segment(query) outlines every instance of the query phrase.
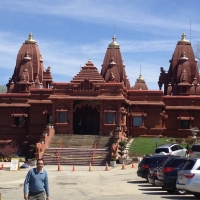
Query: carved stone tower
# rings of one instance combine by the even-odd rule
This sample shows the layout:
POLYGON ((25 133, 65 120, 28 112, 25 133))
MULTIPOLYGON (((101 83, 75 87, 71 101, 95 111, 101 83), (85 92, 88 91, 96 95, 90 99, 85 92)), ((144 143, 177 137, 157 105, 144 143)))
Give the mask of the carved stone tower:
POLYGON ((102 66, 101 74, 107 83, 108 82, 111 80, 111 77, 114 77, 114 81, 118 83, 124 83, 125 87, 127 87, 127 89, 130 89, 130 84, 128 79, 126 75, 125 66, 121 55, 120 48, 119 44, 116 41, 116 39, 115 34, 112 39, 113 39, 112 43, 109 44, 106 52, 102 66))
POLYGON ((164 94, 167 95, 199 95, 199 72, 196 59, 190 42, 186 39, 186 35, 183 33, 182 35, 182 39, 178 42, 175 50, 171 60, 169 61, 170 63, 169 71, 167 72, 161 68, 161 71, 158 83, 161 90, 161 88, 164 83, 164 94))
POLYGON ((7 85, 7 88, 9 93, 16 92, 21 92, 26 93, 30 91, 30 88, 39 88, 37 89, 45 88, 49 88, 51 84, 52 80, 51 72, 50 71, 50 67, 48 67, 46 71, 44 71, 43 60, 40 51, 36 42, 33 38, 32 32, 31 34, 30 32, 28 40, 25 41, 21 47, 19 51, 17 56, 16 65, 12 77, 9 81, 7 85))

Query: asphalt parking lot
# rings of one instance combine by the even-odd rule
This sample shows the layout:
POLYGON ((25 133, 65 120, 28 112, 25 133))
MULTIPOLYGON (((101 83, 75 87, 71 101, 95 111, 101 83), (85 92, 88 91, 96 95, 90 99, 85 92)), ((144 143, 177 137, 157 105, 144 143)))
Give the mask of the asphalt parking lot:
MULTIPOLYGON (((89 166, 74 166, 75 170, 76 171, 72 171, 73 166, 67 166, 61 165, 61 171, 58 171, 58 165, 48 165, 44 167, 48 173, 50 185, 50 199, 53 200, 114 200, 123 199, 129 200, 136 199, 144 199, 153 198, 154 200, 161 199, 183 199, 185 200, 194 199, 193 195, 188 195, 182 196, 169 194, 165 191, 158 187, 154 187, 149 184, 145 179, 138 177, 136 173, 137 169, 137 162, 132 169, 132 165, 127 165, 126 169, 122 169, 122 165, 118 165, 117 167, 113 168, 109 167, 109 171, 105 171, 106 166, 92 166, 92 171, 89 171, 89 166)), ((30 168, 22 169, 18 171, 10 171, 7 163, 7 167, 5 164, 5 170, 0 170, 0 192, 2 196, 2 200, 23 200, 23 185, 24 179, 27 173, 30 168)))

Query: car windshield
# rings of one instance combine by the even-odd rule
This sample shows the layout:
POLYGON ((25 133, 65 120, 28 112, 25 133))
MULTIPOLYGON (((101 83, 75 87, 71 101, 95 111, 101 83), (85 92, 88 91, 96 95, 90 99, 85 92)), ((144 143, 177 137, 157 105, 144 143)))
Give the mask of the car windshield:
POLYGON ((162 152, 169 153, 169 149, 167 148, 157 148, 155 151, 155 153, 161 153, 162 152))
POLYGON ((164 161, 162 162, 164 163, 160 163, 162 164, 158 167, 164 167, 169 165, 169 163, 174 162, 172 161, 176 158, 175 157, 171 157, 169 158, 164 161))
POLYGON ((185 163, 180 169, 181 170, 191 170, 195 164, 196 162, 197 161, 189 160, 186 162, 185 163))
POLYGON ((169 167, 173 167, 177 168, 181 167, 186 160, 188 158, 178 158, 180 159, 176 159, 171 162, 168 166, 169 167))
POLYGON ((159 164, 161 163, 166 159, 168 158, 164 156, 162 157, 157 156, 153 157, 154 156, 147 158, 145 158, 143 159, 140 164, 159 164))

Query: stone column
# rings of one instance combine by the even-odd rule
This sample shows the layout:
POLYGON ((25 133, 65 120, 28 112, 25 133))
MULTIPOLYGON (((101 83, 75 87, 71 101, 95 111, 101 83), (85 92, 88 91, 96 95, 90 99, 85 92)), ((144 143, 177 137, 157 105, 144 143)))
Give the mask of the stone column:
POLYGON ((73 112, 74 114, 73 105, 74 101, 72 101, 74 100, 70 101, 70 111, 69 109, 70 115, 70 122, 69 127, 70 125, 69 130, 69 134, 73 134, 73 112))
POLYGON ((103 133, 103 129, 104 123, 103 125, 104 117, 104 113, 103 106, 103 102, 100 102, 100 116, 99 121, 100 119, 99 128, 99 135, 102 135, 103 133))
POLYGON ((56 119, 57 121, 56 116, 57 118, 56 113, 56 100, 53 100, 52 103, 52 114, 51 112, 52 116, 52 126, 53 124, 55 131, 56 129, 56 123, 57 123, 56 119))

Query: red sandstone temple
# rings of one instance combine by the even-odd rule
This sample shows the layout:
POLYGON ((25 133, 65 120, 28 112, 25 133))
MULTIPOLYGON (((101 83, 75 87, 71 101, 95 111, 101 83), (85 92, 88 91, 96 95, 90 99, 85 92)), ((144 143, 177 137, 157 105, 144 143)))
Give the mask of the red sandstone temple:
POLYGON ((85 141, 85 145, 89 139, 95 136, 96 145, 100 144, 100 138, 107 136, 114 135, 118 139, 128 136, 134 137, 147 135, 152 136, 186 137, 191 136, 191 128, 198 127, 199 122, 200 98, 199 73, 194 53, 190 42, 186 39, 186 35, 183 33, 181 40, 178 41, 167 71, 162 68, 158 82, 159 90, 149 90, 141 74, 136 81, 134 86, 130 86, 130 84, 120 50, 120 46, 116 41, 116 37, 113 35, 112 41, 107 47, 100 74, 91 60, 88 60, 78 73, 74 76, 70 82, 54 82, 50 67, 44 68, 42 55, 36 42, 31 33, 28 39, 23 43, 18 53, 16 63, 12 77, 7 84, 7 94, 0 94, 0 144, 5 146, 15 140, 22 148, 39 142, 39 140, 44 139, 44 143, 41 150, 46 151, 51 145, 58 148, 57 153, 59 153, 68 140, 72 140, 72 135, 83 136, 88 136, 87 139, 82 137, 78 143, 85 141), (47 136, 41 134, 47 132, 47 136), (57 135, 57 143, 55 139, 57 135))

